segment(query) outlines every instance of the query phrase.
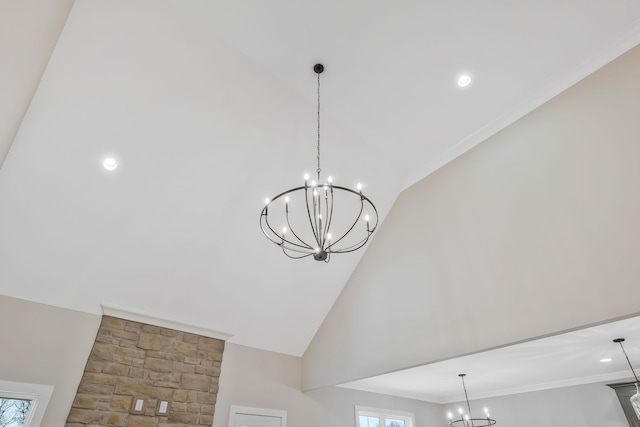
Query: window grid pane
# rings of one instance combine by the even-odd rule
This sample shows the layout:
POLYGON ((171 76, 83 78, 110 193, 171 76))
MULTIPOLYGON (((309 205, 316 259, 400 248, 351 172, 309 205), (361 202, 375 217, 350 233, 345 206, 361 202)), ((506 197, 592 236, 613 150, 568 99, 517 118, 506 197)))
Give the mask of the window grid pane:
POLYGON ((401 419, 399 419, 385 418, 385 427, 405 427, 405 421, 401 419))
POLYGON ((379 408, 366 407, 355 405, 356 424, 357 427, 415 427, 414 417, 413 413, 394 410, 378 409, 379 408))
POLYGON ((24 422, 30 406, 31 404, 31 400, 25 399, 17 399, 4 397, 0 397, 0 426, 7 427, 23 427, 24 422))
POLYGON ((359 418, 360 427, 380 427, 380 420, 378 417, 370 416, 366 416, 360 415, 359 418))

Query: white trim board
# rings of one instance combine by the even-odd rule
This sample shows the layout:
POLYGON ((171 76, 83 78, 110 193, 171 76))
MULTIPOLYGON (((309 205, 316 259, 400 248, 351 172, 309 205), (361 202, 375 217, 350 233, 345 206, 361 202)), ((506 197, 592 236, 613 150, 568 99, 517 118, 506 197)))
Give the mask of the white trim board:
POLYGON ((251 415, 268 417, 281 418, 281 427, 286 427, 287 419, 287 411, 283 410, 267 409, 263 408, 247 407, 231 405, 230 409, 229 420, 229 427, 235 427, 235 418, 237 414, 244 415, 251 415))
POLYGON ((226 341, 234 335, 214 330, 201 326, 188 324, 157 317, 146 314, 133 312, 128 310, 103 304, 101 304, 103 315, 115 317, 136 322, 148 324, 195 334, 226 341))

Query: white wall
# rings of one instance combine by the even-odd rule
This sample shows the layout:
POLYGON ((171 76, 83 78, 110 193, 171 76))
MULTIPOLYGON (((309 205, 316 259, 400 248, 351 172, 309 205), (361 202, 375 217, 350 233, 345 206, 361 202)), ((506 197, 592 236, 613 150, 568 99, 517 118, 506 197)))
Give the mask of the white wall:
POLYGON ((0 345, 2 349, 0 357, 0 380, 7 381, 55 386, 41 425, 45 427, 60 427, 64 425, 97 333, 101 317, 89 314, 21 300, 0 295, 0 345))
MULTIPOLYGON (((288 426, 323 427, 355 427, 354 406, 359 405, 414 413, 417 427, 446 427, 446 413, 459 407, 460 403, 444 405, 336 387, 330 387, 304 392, 299 389, 301 381, 301 362, 300 358, 227 343, 223 360, 219 391, 213 427, 228 427, 230 405, 286 410, 288 414, 288 426)), ((497 419, 500 426, 537 427, 541 426, 554 427, 574 426, 589 427, 629 427, 615 392, 603 383, 595 383, 470 401, 475 414, 480 414, 485 406, 490 408, 492 416, 497 419)))
POLYGON ((443 416, 441 405, 428 402, 366 392, 336 387, 327 387, 327 388, 311 391, 306 394, 330 416, 330 423, 324 426, 341 427, 353 427, 357 426, 355 419, 355 405, 360 406, 414 413, 416 427, 446 427, 446 420, 443 416))
MULTIPOLYGON (((354 426, 354 405, 378 407, 414 412, 417 420, 441 419, 437 405, 417 401, 334 387, 307 393, 301 391, 301 358, 226 343, 214 423, 215 427, 227 427, 230 405, 258 407, 288 410, 289 426, 321 427, 332 426, 354 426)), ((55 387, 41 426, 60 427, 64 425, 100 324, 101 316, 45 305, 0 295, 0 340, 2 347, 0 358, 0 381, 51 385, 55 387)))
MULTIPOLYGON (((630 427, 615 392, 604 383, 590 384, 525 393, 487 399, 481 399, 471 402, 472 411, 475 416, 482 415, 484 406, 488 408, 492 417, 497 421, 496 427, 502 426, 535 427, 543 426, 548 427, 578 426, 583 427, 630 427)), ((462 403, 443 405, 444 412, 456 411, 462 403)))
POLYGON ((640 261, 640 78, 640 47, 637 47, 402 193, 303 357, 304 389, 332 385, 598 323, 636 314, 640 311, 640 261))
MULTIPOLYGON (((446 426, 445 411, 458 405, 442 405, 337 387, 328 387, 305 393, 301 391, 302 365, 300 358, 226 343, 213 427, 228 427, 229 407, 235 405, 288 410, 288 426, 323 427, 351 427, 355 425, 354 405, 411 412, 415 414, 417 427, 446 426)), ((7 297, 0 296, 0 334, 4 351, 0 359, 0 380, 54 385, 55 389, 41 425, 49 427, 63 427, 99 326, 101 317, 7 297)), ((602 384, 586 385, 473 401, 472 408, 489 407, 502 426, 515 425, 523 427, 579 425, 589 427, 626 427, 625 419, 614 392, 602 384), (517 418, 522 413, 528 415, 521 419, 517 418)))
POLYGON ((355 426, 355 405, 414 412, 418 426, 440 425, 442 419, 442 412, 439 405, 408 399, 394 397, 336 387, 331 387, 307 393, 301 392, 301 359, 295 357, 227 343, 224 352, 220 382, 213 427, 228 427, 230 405, 287 410, 287 426, 322 427, 355 426))

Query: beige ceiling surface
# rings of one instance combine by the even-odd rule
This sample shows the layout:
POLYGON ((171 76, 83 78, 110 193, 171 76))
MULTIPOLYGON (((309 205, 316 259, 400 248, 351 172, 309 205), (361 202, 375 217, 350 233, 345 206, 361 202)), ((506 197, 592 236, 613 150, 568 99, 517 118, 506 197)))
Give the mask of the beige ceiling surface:
MULTIPOLYGON (((360 180, 384 218, 400 191, 631 47, 640 42, 640 3, 633 0, 544 2, 399 1, 395 2, 335 1, 213 2, 201 0, 76 0, 24 120, 11 118, 18 131, 0 174, 0 294, 98 314, 101 304, 229 333, 231 342, 301 356, 359 260, 360 253, 334 257, 330 264, 289 260, 262 236, 257 222, 263 199, 301 183, 303 173, 315 171, 315 77, 311 66, 320 60, 326 67, 322 82, 322 169, 339 183, 350 187, 360 180), (100 165, 107 154, 118 158, 119 168, 109 174, 100 165), (458 75, 464 71, 471 73, 473 83, 463 91, 455 85, 458 75)), ((19 49, 2 47, 2 62, 31 51, 30 45, 16 38, 19 49)))

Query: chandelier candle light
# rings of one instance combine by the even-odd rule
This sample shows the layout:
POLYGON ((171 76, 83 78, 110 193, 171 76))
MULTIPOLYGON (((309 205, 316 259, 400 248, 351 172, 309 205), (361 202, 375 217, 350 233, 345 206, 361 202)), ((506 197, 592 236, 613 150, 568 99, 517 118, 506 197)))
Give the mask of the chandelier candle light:
POLYGON ((465 415, 463 408, 459 408, 459 419, 454 419, 454 416, 450 411, 448 415, 450 427, 488 427, 497 424, 495 420, 490 418, 487 408, 484 408, 485 416, 484 418, 472 418, 471 413, 470 405, 464 380, 465 374, 460 374, 457 376, 461 377, 467 406, 469 413, 465 415))
POLYGON ((260 226, 266 237, 281 248, 286 256, 297 259, 313 256, 314 260, 329 262, 331 254, 352 252, 364 246, 377 227, 378 219, 376 207, 362 192, 362 186, 358 183, 355 190, 334 184, 330 176, 322 184, 320 162, 320 75, 324 70, 323 64, 316 64, 313 69, 317 76, 317 180, 309 180, 309 174, 304 176, 304 185, 287 190, 272 198, 267 198, 260 216, 260 226))
POLYGON ((639 390, 640 383, 626 352, 622 343, 626 340, 623 338, 618 338, 613 340, 614 343, 619 343, 622 350, 631 369, 635 379, 636 393, 630 399, 631 404, 638 419, 640 419, 640 388, 639 390))

